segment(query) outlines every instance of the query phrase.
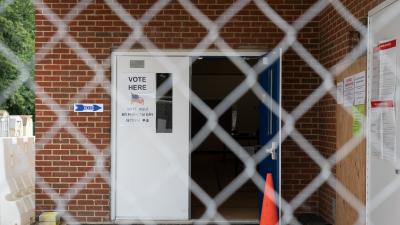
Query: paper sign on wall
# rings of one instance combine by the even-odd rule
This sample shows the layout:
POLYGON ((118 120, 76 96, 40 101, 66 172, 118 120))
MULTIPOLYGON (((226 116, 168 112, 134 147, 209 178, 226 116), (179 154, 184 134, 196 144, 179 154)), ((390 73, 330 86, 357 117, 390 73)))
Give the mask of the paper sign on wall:
POLYGON ((343 81, 339 82, 337 84, 337 93, 336 98, 337 96, 337 104, 343 104, 343 81))
POLYGON ((371 100, 393 100, 395 91, 396 77, 396 47, 397 43, 396 40, 385 41, 379 42, 378 46, 374 49, 373 62, 372 86, 371 91, 371 100))
POLYGON ((387 160, 396 161, 396 121, 395 116, 394 107, 391 107, 386 109, 382 111, 382 154, 382 158, 387 160))
POLYGON ((353 75, 354 83, 354 91, 355 95, 354 100, 354 105, 356 105, 365 104, 365 100, 366 84, 366 78, 365 80, 366 75, 365 71, 353 75))
POLYGON ((395 89, 397 80, 396 61, 397 54, 396 51, 397 42, 395 38, 390 40, 382 41, 374 48, 371 79, 371 110, 369 115, 371 119, 370 128, 370 141, 371 151, 374 156, 391 161, 396 161, 396 147, 397 143, 396 136, 396 128, 395 97, 395 89))
POLYGON ((352 126, 353 136, 359 136, 363 134, 364 128, 364 120, 365 110, 365 106, 364 104, 360 104, 352 107, 352 115, 353 119, 352 126))
POLYGON ((351 76, 344 79, 344 89, 343 93, 344 97, 344 106, 352 106, 354 102, 354 81, 353 76, 351 76))
POLYGON ((396 40, 390 40, 388 41, 384 41, 379 44, 380 51, 380 90, 381 88, 380 97, 381 100, 392 100, 394 97, 395 88, 396 80, 396 40))
POLYGON ((122 75, 126 81, 122 87, 118 87, 118 91, 123 92, 124 98, 117 100, 117 104, 119 104, 121 108, 119 117, 121 126, 126 126, 137 127, 146 128, 144 127, 155 129, 156 99, 156 84, 155 73, 126 73, 122 75))
POLYGON ((380 108, 376 108, 371 106, 371 109, 369 115, 371 121, 370 124, 370 138, 368 139, 370 143, 371 154, 377 158, 381 158, 382 156, 382 131, 381 124, 382 126, 381 120, 382 122, 381 116, 381 112, 380 108))
POLYGON ((393 100, 387 100, 383 101, 371 101, 371 134, 370 138, 371 142, 371 150, 374 156, 378 156, 384 159, 392 161, 396 161, 396 156, 395 152, 396 150, 396 121, 395 117, 394 104, 393 100))

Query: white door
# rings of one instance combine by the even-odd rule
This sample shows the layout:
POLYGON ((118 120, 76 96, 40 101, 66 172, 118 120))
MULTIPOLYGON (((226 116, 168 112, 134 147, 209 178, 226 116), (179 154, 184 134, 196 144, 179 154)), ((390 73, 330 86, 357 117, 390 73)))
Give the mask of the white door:
POLYGON ((400 67, 400 25, 400 1, 386 1, 369 13, 368 74, 368 113, 367 160, 367 224, 388 225, 399 224, 400 218, 399 207, 400 209, 400 190, 398 184, 400 177, 400 153, 399 149, 400 141, 400 91, 398 88, 400 85, 400 79, 399 75, 400 67))
POLYGON ((189 190, 188 186, 189 168, 189 99, 190 61, 189 57, 174 56, 168 57, 141 56, 117 53, 113 58, 113 122, 113 138, 112 142, 113 148, 112 173, 113 218, 117 220, 133 219, 138 220, 185 220, 189 218, 189 190), (160 62, 161 59, 167 60, 167 67, 160 62), (181 85, 187 88, 177 88, 181 85))

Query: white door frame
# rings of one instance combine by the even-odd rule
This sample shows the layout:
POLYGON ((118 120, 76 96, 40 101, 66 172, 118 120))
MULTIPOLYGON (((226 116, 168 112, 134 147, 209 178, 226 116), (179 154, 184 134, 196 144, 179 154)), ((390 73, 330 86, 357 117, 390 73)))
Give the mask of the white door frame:
MULTIPOLYGON (((110 201, 111 221, 116 221, 116 201, 115 185, 116 183, 116 157, 114 157, 116 154, 116 123, 114 122, 117 119, 116 114, 116 98, 117 94, 116 85, 116 62, 117 56, 163 56, 167 57, 172 56, 197 57, 210 57, 214 56, 221 57, 235 56, 244 57, 259 57, 265 54, 270 51, 265 50, 255 49, 239 50, 235 50, 232 54, 230 51, 216 50, 208 50, 200 54, 199 52, 193 52, 189 50, 179 49, 170 49, 157 51, 147 50, 149 51, 138 49, 139 50, 131 49, 133 50, 115 51, 111 52, 111 132, 110 136, 111 140, 110 146, 111 150, 111 167, 110 190, 110 201)), ((281 151, 279 151, 279 167, 281 164, 281 151)), ((281 179, 279 179, 279 188, 281 191, 281 179)), ((280 79, 281 81, 282 69, 280 67, 280 79)), ((281 60, 282 52, 283 51, 279 51, 280 58, 281 60)), ((188 162, 190 163, 190 157, 188 162)), ((189 172, 190 170, 190 165, 189 166, 189 172)), ((280 84, 281 88, 283 86, 280 84)), ((281 168, 278 170, 281 171, 281 168)))

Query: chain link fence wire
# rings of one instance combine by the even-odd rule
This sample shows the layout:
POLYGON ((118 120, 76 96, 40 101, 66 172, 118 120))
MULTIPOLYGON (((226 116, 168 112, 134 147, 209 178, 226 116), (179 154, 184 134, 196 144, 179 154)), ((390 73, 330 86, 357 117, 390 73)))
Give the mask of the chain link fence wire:
MULTIPOLYGON (((335 176, 332 171, 336 164, 346 158, 361 142, 365 135, 354 137, 327 159, 320 152, 295 126, 297 121, 324 97, 328 94, 336 101, 335 75, 343 71, 357 59, 365 53, 367 44, 367 28, 338 0, 318 0, 297 19, 292 24, 286 21, 264 0, 239 0, 230 5, 217 19, 212 20, 208 17, 189 0, 178 0, 179 4, 198 22, 208 31, 205 37, 191 51, 190 55, 202 55, 212 44, 221 52, 247 77, 214 108, 210 108, 189 86, 177 79, 173 79, 173 84, 183 93, 191 93, 185 96, 195 108, 207 118, 207 122, 191 140, 191 149, 192 153, 211 134, 215 135, 240 159, 245 169, 219 193, 213 198, 194 180, 189 178, 190 191, 206 206, 205 212, 194 224, 205 224, 209 223, 226 224, 230 223, 217 209, 248 181, 252 181, 263 192, 265 179, 256 172, 256 165, 268 156, 265 150, 275 141, 283 142, 290 137, 318 166, 320 171, 314 179, 290 201, 271 190, 266 193, 270 196, 276 195, 281 203, 282 216, 281 224, 301 224, 295 217, 294 212, 314 193, 325 183, 338 193, 358 214, 358 219, 355 224, 366 224, 366 206, 346 188, 335 176), (220 116, 249 90, 278 117, 281 111, 281 141, 278 135, 273 138, 254 155, 249 155, 246 151, 218 122, 220 116), (267 65, 260 61, 254 66, 249 65, 220 35, 221 29, 241 10, 253 1, 259 10, 284 33, 284 37, 267 55, 267 65), (321 79, 320 85, 292 111, 288 112, 267 93, 258 82, 257 76, 279 58, 279 54, 273 54, 281 51, 285 53, 292 48, 321 79), (355 48, 331 68, 324 67, 298 40, 298 32, 328 7, 333 7, 340 16, 350 24, 352 28, 361 34, 361 40, 355 48)), ((19 77, 5 90, 0 91, 0 104, 7 100, 20 86, 26 84, 37 93, 37 98, 46 105, 56 114, 57 119, 52 126, 40 139, 36 146, 45 146, 61 129, 65 129, 96 160, 91 170, 66 192, 62 194, 56 191, 36 172, 36 185, 45 192, 56 205, 55 210, 62 212, 62 218, 69 224, 80 224, 69 212, 66 207, 71 200, 93 180, 100 176, 110 187, 110 174, 107 168, 109 151, 100 150, 71 121, 68 113, 69 109, 59 104, 46 93, 43 87, 29 79, 29 65, 24 64, 7 46, 0 42, 0 53, 19 69, 19 77)), ((111 56, 101 63, 68 32, 69 24, 90 5, 96 3, 91 0, 81 0, 62 18, 58 15, 43 0, 34 0, 35 7, 57 30, 45 45, 36 50, 36 63, 41 62, 58 43, 64 42, 95 74, 77 94, 71 98, 68 105, 84 100, 92 91, 100 86, 111 96, 111 85, 105 74, 110 68, 111 56)), ((129 50, 136 44, 142 45, 146 51, 155 53, 159 56, 167 56, 145 35, 144 27, 162 10, 172 1, 168 0, 158 0, 139 18, 134 18, 118 1, 105 0, 106 5, 124 22, 133 30, 115 51, 129 50)), ((371 210, 375 209, 399 187, 400 181, 396 180, 370 203, 371 210)), ((153 145, 167 161, 174 162, 172 151, 167 145, 153 145)), ((165 172, 165 177, 176 176, 184 181, 188 176, 179 166, 174 165, 173 169, 165 172)), ((136 199, 135 194, 126 189, 122 191, 135 207, 135 211, 142 212, 141 205, 136 199)), ((157 57, 159 63, 175 72, 180 70, 166 57, 157 57)), ((0 14, 14 1, 12 0, 1 1, 0 14)), ((384 26, 394 15, 387 15, 386 19, 379 22, 380 26, 384 26)), ((157 224, 157 221, 145 220, 144 224, 157 224)), ((172 86, 160 87, 166 93, 172 86)), ((145 132, 141 138, 147 138, 145 132)))

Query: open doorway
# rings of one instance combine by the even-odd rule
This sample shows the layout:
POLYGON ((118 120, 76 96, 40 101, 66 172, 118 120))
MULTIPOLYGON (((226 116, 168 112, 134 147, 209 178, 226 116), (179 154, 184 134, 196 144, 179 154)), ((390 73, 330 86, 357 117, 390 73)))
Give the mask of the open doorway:
MULTIPOLYGON (((236 155, 214 134, 210 134, 198 147, 191 155, 191 177, 213 198, 231 183, 244 169, 244 165, 236 155)), ((210 108, 214 108, 245 80, 245 76, 227 57, 203 57, 196 60, 192 66, 192 89, 210 108)), ((251 155, 255 154, 259 146, 259 126, 260 103, 258 99, 252 91, 247 91, 244 95, 223 113, 219 119, 219 123, 224 130, 228 133, 251 155)), ((230 197, 218 208, 218 212, 225 218, 229 220, 236 220, 257 221, 259 217, 258 201, 259 195, 258 189, 253 182, 249 180, 230 197)), ((192 105, 191 114, 191 132, 193 138, 208 120, 192 105)), ((191 214, 192 219, 199 219, 205 211, 204 204, 199 201, 192 193, 191 200, 191 214)), ((246 58, 247 63, 253 65, 258 62, 258 58, 246 58)))

